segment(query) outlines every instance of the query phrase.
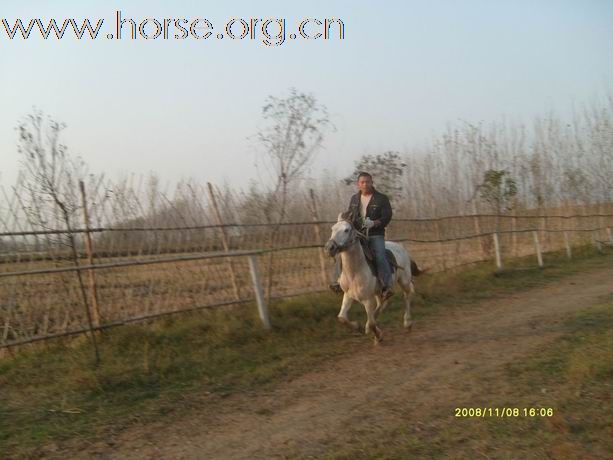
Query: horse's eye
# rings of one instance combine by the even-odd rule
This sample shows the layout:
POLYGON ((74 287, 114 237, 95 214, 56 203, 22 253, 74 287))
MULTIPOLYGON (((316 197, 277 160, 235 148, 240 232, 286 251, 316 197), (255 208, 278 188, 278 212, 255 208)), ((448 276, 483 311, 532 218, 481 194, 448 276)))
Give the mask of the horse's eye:
POLYGON ((344 232, 346 233, 350 230, 347 229, 345 229, 344 232))

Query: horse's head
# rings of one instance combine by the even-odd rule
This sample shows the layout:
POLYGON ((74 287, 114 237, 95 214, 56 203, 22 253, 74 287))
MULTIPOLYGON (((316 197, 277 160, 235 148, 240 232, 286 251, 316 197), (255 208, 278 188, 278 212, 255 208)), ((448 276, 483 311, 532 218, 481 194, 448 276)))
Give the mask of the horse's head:
POLYGON ((330 238, 324 247, 325 252, 330 256, 333 257, 340 252, 344 251, 356 241, 356 231, 354 228, 352 223, 348 220, 349 216, 345 213, 341 213, 338 217, 338 221, 332 226, 332 230, 330 238))

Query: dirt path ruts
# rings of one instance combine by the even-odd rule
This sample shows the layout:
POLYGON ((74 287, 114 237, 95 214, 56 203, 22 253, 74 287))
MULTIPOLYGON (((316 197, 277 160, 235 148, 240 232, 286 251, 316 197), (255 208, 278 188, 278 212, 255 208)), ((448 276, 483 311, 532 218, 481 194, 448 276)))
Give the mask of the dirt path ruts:
POLYGON ((416 323, 411 334, 390 330, 379 348, 366 343, 361 352, 341 362, 328 363, 322 368, 280 385, 273 392, 231 396, 225 399, 216 413, 211 414, 203 401, 203 415, 191 416, 167 426, 163 423, 129 429, 120 435, 112 447, 92 446, 86 456, 101 458, 173 458, 234 459, 316 457, 355 442, 361 434, 396 426, 400 423, 413 424, 417 430, 428 429, 428 420, 450 416, 452 406, 474 406, 483 379, 496 379, 505 363, 541 347, 560 335, 562 323, 568 315, 593 305, 605 296, 613 294, 613 266, 565 278, 554 284, 519 293, 515 296, 444 312, 416 323))

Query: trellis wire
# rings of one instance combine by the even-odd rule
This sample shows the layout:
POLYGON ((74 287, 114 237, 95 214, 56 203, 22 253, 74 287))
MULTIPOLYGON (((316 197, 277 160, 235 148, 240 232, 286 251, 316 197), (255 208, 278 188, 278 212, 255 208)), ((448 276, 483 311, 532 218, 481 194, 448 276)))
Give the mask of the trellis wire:
MULTIPOLYGON (((36 224, 35 215, 25 219, 28 210, 23 199, 5 195, 8 211, 0 214, 0 349, 70 335, 77 335, 87 331, 75 281, 70 273, 95 270, 101 321, 91 329, 97 330, 194 310, 254 302, 248 257, 261 258, 272 252, 277 254, 271 272, 272 298, 281 298, 301 293, 321 291, 323 280, 331 278, 332 262, 323 267, 321 256, 322 235, 327 236, 332 221, 315 219, 280 223, 270 247, 264 247, 271 224, 235 220, 241 215, 233 207, 220 208, 215 217, 210 202, 204 202, 205 190, 193 184, 185 189, 186 196, 200 197, 180 213, 181 200, 169 199, 162 191, 148 205, 138 198, 139 188, 129 184, 116 200, 101 206, 88 203, 93 228, 76 228, 69 232, 77 241, 77 258, 89 261, 76 267, 66 246, 67 231, 55 223, 36 224), (91 254, 86 251, 84 236, 93 236, 91 254), (161 209, 170 214, 173 225, 165 223, 161 209)), ((560 249, 572 255, 571 247, 581 244, 610 245, 613 214, 602 212, 612 208, 611 204, 574 207, 567 215, 534 213, 502 215, 483 214, 413 219, 394 217, 388 239, 406 243, 419 265, 438 271, 494 258, 491 236, 499 236, 500 251, 508 256, 535 254, 534 234, 539 245, 535 251, 545 253, 560 249)), ((92 196, 94 202, 100 202, 100 196, 92 196)))

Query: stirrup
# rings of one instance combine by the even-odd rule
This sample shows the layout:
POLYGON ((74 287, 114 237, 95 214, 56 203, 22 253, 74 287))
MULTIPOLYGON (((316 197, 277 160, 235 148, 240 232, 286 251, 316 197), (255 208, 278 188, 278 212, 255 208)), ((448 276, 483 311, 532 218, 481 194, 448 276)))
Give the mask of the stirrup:
POLYGON ((393 296, 394 294, 393 290, 390 288, 383 290, 381 296, 381 301, 384 302, 393 296))

